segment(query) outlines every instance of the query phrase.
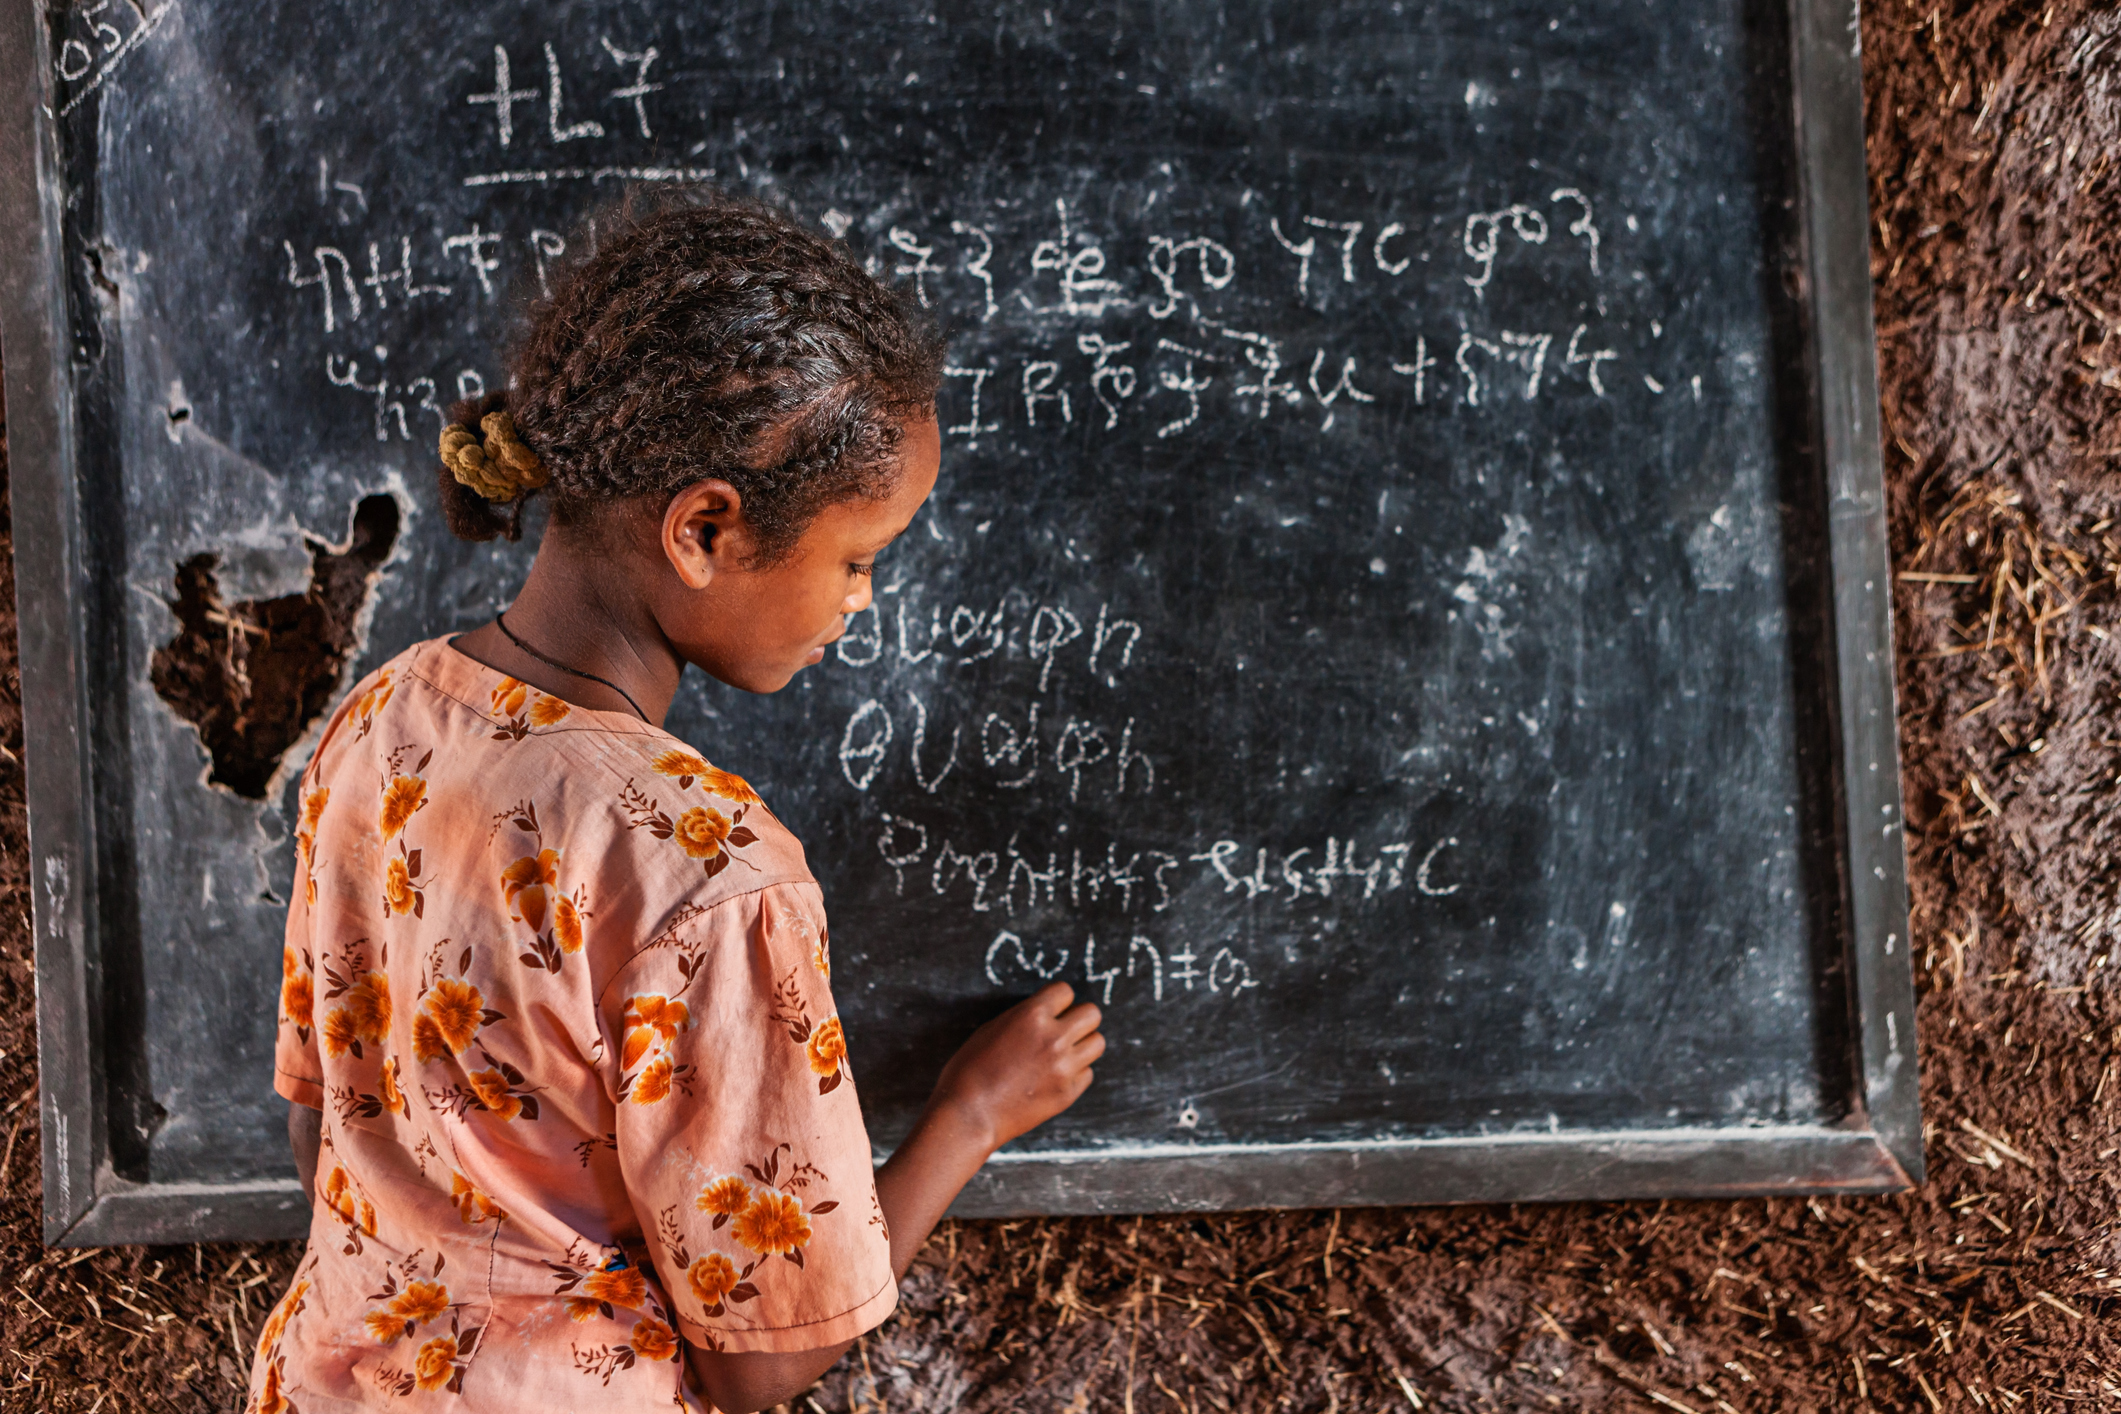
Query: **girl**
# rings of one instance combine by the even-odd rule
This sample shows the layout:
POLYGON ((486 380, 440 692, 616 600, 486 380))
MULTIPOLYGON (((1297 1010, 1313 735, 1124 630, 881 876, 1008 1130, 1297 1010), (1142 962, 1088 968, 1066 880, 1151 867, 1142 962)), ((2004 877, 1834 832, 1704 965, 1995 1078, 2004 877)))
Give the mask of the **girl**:
POLYGON ((1071 1105, 1103 1048, 1098 1011, 1055 984, 977 1032, 945 1069, 923 1118, 885 1166, 873 1168, 831 991, 826 918, 801 848, 747 784, 660 728, 686 663, 744 690, 772 693, 821 656, 869 600, 873 560, 915 517, 937 478, 939 342, 840 249, 766 206, 716 197, 603 224, 603 241, 535 310, 506 394, 459 405, 442 437, 441 498, 452 531, 471 540, 516 535, 530 495, 548 495, 552 512, 530 575, 509 610, 475 632, 414 645, 361 683, 336 712, 304 778, 276 1065, 302 1180, 316 1201, 307 1256, 259 1335, 249 1408, 257 1414, 436 1405, 522 1414, 597 1408, 756 1410, 794 1396, 894 1308, 897 1278, 957 1192, 996 1147, 1071 1105))

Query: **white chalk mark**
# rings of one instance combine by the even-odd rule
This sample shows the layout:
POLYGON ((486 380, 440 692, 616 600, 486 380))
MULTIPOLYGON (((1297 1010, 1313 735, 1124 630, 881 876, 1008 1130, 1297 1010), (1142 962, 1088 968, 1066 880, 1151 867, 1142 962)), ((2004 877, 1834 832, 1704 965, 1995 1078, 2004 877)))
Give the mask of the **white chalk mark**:
POLYGON ((1101 973, 1095 969, 1095 938, 1093 934, 1086 940, 1083 961, 1087 981, 1093 986, 1101 983, 1103 987, 1101 1005, 1111 1006, 1113 986, 1121 973, 1120 965, 1116 963, 1101 973))
POLYGON ((932 305, 925 287, 925 273, 943 273, 941 268, 929 263, 934 251, 934 246, 920 244, 917 236, 906 228, 894 226, 888 231, 888 240, 893 247, 904 253, 915 257, 915 264, 897 264, 894 273, 901 277, 911 274, 915 277, 917 300, 924 309, 932 305))
POLYGON ((396 271, 383 271, 378 243, 370 242, 368 246, 369 275, 361 281, 362 286, 372 290, 378 308, 387 308, 386 286, 395 283, 401 287, 401 295, 409 303, 411 298, 422 295, 448 295, 453 286, 414 284, 410 263, 410 237, 400 237, 400 263, 396 271))
POLYGON ((989 713, 982 723, 981 736, 982 759, 991 768, 1006 761, 1012 769, 1028 755, 1029 759, 1021 776, 1017 779, 995 782, 1002 789, 1018 789, 1028 786, 1035 777, 1038 769, 1038 704, 1030 706, 1028 726, 1021 738, 1013 725, 1002 720, 999 713, 989 713), (1007 734, 1007 742, 998 747, 991 744, 992 731, 998 722, 1007 734))
POLYGON ((1094 628, 1088 666, 1093 675, 1097 674, 1099 660, 1106 647, 1117 639, 1123 630, 1129 635, 1120 655, 1118 668, 1106 673, 1107 686, 1116 686, 1116 673, 1130 666, 1132 653, 1142 635, 1142 628, 1137 622, 1124 619, 1108 619, 1109 604, 1101 604, 1097 621, 1094 628))
POLYGON ((969 415, 966 422, 943 428, 946 433, 968 437, 968 446, 976 447, 981 433, 999 430, 999 423, 981 424, 980 419, 980 402, 983 383, 994 373, 992 369, 967 369, 948 365, 943 371, 945 378, 968 378, 972 380, 969 415))
POLYGON ((875 663, 885 650, 881 609, 873 602, 849 620, 847 631, 837 642, 836 649, 840 661, 854 667, 864 667, 875 663), (861 616, 861 612, 873 615, 870 633, 865 636, 856 630, 855 623, 861 616), (857 650, 866 650, 861 657, 850 651, 850 646, 857 650))
POLYGON ((1062 949, 1057 960, 1050 967, 1046 967, 1046 952, 1041 948, 1035 956, 1026 954, 1022 940, 1013 933, 1005 930, 998 934, 987 951, 985 959, 985 972, 991 983, 999 988, 1006 985, 994 969, 995 959, 1005 947, 1013 948, 1016 962, 1021 968, 1045 981, 1050 981, 1065 968, 1070 950, 1062 949))
POLYGON ((1110 365, 1109 361, 1112 357, 1131 348, 1131 341, 1109 342, 1100 335, 1092 333, 1078 335, 1077 346, 1080 352, 1095 358, 1090 380, 1093 393, 1107 414, 1106 430, 1113 428, 1118 420, 1118 403, 1132 396, 1137 386, 1136 371, 1131 365, 1110 365), (1107 397, 1106 388, 1111 390, 1111 396, 1107 397))
POLYGON ((1143 752, 1131 749, 1131 733, 1136 719, 1129 718, 1124 728, 1117 757, 1118 777, 1114 795, 1124 795, 1127 784, 1128 773, 1131 767, 1139 766, 1145 774, 1142 789, 1144 794, 1152 793, 1155 786, 1156 775, 1153 761, 1143 752))
POLYGON ((1114 280, 1101 277, 1107 263, 1103 250, 1095 244, 1086 244, 1082 250, 1074 249, 1075 238, 1069 228, 1066 200, 1055 199, 1059 228, 1059 238, 1036 243, 1030 263, 1034 272, 1053 271, 1058 273, 1062 299, 1058 305, 1034 307, 1027 297, 1018 294, 1025 307, 1035 313, 1064 312, 1071 315, 1101 315, 1107 306, 1132 303, 1121 295, 1121 286, 1114 280))
POLYGON ((1552 341, 1552 335, 1543 333, 1531 334, 1502 331, 1500 337, 1504 344, 1521 350, 1509 357, 1517 363, 1529 373, 1525 397, 1532 399, 1537 398, 1548 350, 1552 341))
POLYGON ((1393 373, 1413 377, 1415 381, 1415 400, 1418 406, 1424 402, 1424 379, 1426 370, 1439 366, 1438 361, 1427 353, 1425 338, 1417 336, 1416 359, 1411 365, 1393 361, 1391 365, 1393 373))
MULTIPOLYGON (((120 42, 85 85, 60 108, 57 116, 64 118, 77 108, 87 97, 98 89, 125 60, 155 29, 176 5, 176 0, 165 0, 162 4, 147 14, 140 24, 120 42)), ((94 32, 100 37, 106 31, 115 34, 115 30, 106 24, 99 24, 94 32)), ((62 45, 62 60, 66 51, 62 45)))
POLYGON ((953 726, 946 762, 931 780, 924 774, 921 763, 927 720, 925 708, 917 696, 909 691, 908 698, 915 714, 910 760, 916 783, 927 793, 934 794, 941 783, 950 773, 956 763, 961 728, 953 726))
POLYGON ((1163 290, 1163 299, 1149 307, 1152 318, 1164 319, 1174 312, 1182 297, 1198 311, 1197 300, 1183 293, 1178 286, 1180 256, 1194 253, 1201 282, 1210 289, 1222 289, 1230 284, 1236 274, 1234 256, 1228 248, 1208 238, 1198 237, 1176 242, 1166 237, 1150 237, 1149 265, 1163 290), (1211 268, 1211 257, 1220 264, 1211 268))
POLYGON ((1270 217, 1270 230, 1277 242, 1286 250, 1299 258, 1300 264, 1297 286, 1300 301, 1306 298, 1310 260, 1316 249, 1316 237, 1306 236, 1301 245, 1291 242, 1280 230, 1277 218, 1270 217))
POLYGON ((336 319, 330 269, 326 260, 336 261, 341 285, 349 306, 351 319, 358 320, 362 312, 362 303, 351 272, 351 266, 342 252, 335 247, 319 246, 312 249, 318 272, 312 276, 302 277, 291 242, 283 240, 283 245, 288 257, 288 283, 297 288, 320 286, 324 297, 324 329, 327 334, 335 331, 336 319))
POLYGON ((713 168, 641 167, 605 166, 596 168, 578 167, 505 171, 472 175, 463 179, 463 186, 470 188, 499 185, 544 184, 566 181, 586 180, 591 182, 628 181, 690 183, 713 180, 716 174, 713 168))
POLYGON ((1535 208, 1520 203, 1497 211, 1468 215, 1462 239, 1464 253, 1482 267, 1479 274, 1464 276, 1466 282, 1481 297, 1492 278, 1499 249, 1501 223, 1507 219, 1520 241, 1533 244, 1544 244, 1550 234, 1546 216, 1535 208))
POLYGON ((1291 404, 1301 404, 1302 392, 1300 386, 1290 383, 1277 382, 1276 375, 1281 367, 1278 341, 1261 334, 1224 328, 1221 334, 1245 343, 1244 353, 1247 361, 1260 372, 1258 383, 1238 383, 1232 392, 1237 398, 1255 394, 1259 399, 1259 417, 1266 418, 1276 395, 1291 404))
POLYGON ((889 714, 878 700, 870 699, 862 703, 848 721, 838 752, 838 758, 843 774, 857 791, 867 791, 881 768, 894 731, 889 714), (881 725, 869 728, 867 739, 857 746, 857 735, 873 717, 881 725), (856 762, 866 763, 857 774, 856 762))
POLYGON ((1394 222, 1382 227, 1373 244, 1373 258, 1377 267, 1385 273, 1397 275, 1405 271, 1411 263, 1411 257, 1403 256, 1395 263, 1387 262, 1385 248, 1387 242, 1405 233, 1406 229, 1402 223, 1394 222))
POLYGON ((1443 888, 1434 887, 1430 882, 1430 870, 1440 853, 1459 844, 1455 836, 1438 842, 1426 854, 1416 872, 1416 886, 1422 894, 1433 897, 1444 897, 1458 892, 1461 886, 1455 883, 1443 888))
POLYGON ((1330 430, 1337 415, 1333 407, 1336 400, 1343 395, 1356 402, 1370 403, 1376 401, 1375 396, 1357 389, 1350 380, 1356 367, 1356 358, 1344 357, 1338 380, 1330 390, 1320 390, 1319 375, 1325 354, 1321 348, 1316 352, 1309 373, 1308 381, 1313 394, 1327 410, 1321 431, 1330 430))
POLYGON ((953 234, 974 236, 981 242, 981 251, 975 256, 968 256, 963 268, 965 272, 982 281, 984 293, 984 309, 981 322, 986 322, 992 318, 998 308, 994 295, 993 276, 988 266, 994 249, 991 237, 985 229, 959 221, 953 221, 951 227, 953 234))
POLYGON ((1055 748, 1054 763, 1056 771, 1069 776, 1071 781, 1069 799, 1072 804, 1078 800, 1082 772, 1111 756, 1111 747, 1103 729, 1094 724, 1071 718, 1065 725, 1055 748))
POLYGON ((1162 958, 1158 950, 1148 938, 1137 935, 1129 940, 1127 967, 1127 976, 1131 979, 1135 974, 1136 955, 1146 952, 1151 970, 1152 990, 1152 1001, 1159 1003, 1163 1000, 1163 971, 1162 958))
POLYGON ((1602 397, 1606 394, 1598 372, 1598 364, 1603 361, 1611 361, 1617 358, 1616 351, 1608 349, 1585 353, 1579 352, 1579 342, 1587 329, 1587 325, 1579 325, 1573 332, 1564 354, 1563 367, 1567 368, 1582 364, 1587 365, 1588 380, 1595 395, 1602 397))
POLYGON ((1465 400, 1468 406, 1479 406, 1481 385, 1478 374, 1468 360, 1467 354, 1475 347, 1482 349, 1492 357, 1499 357, 1502 352, 1501 347, 1490 341, 1474 337, 1469 332, 1462 335, 1455 356, 1455 362, 1467 381, 1465 400))
POLYGON ((614 90, 608 96, 614 99, 629 100, 634 104, 640 136, 648 139, 652 134, 645 110, 645 96, 663 89, 662 83, 648 83, 647 70, 660 55, 653 45, 638 53, 618 49, 608 37, 601 37, 601 44, 619 66, 634 64, 638 66, 632 83, 614 90))
POLYGON ((1183 375, 1176 375, 1167 369, 1159 371, 1159 383, 1164 389, 1187 394, 1190 407, 1184 416, 1159 428, 1158 438, 1167 438, 1185 430, 1199 419, 1201 407, 1199 395, 1212 385, 1214 378, 1196 378, 1194 370, 1194 360, 1213 361, 1211 356, 1164 339, 1159 339, 1157 348, 1178 353, 1185 358, 1183 375))
POLYGON ((475 221, 469 233, 447 238, 444 242, 445 253, 462 250, 475 273, 483 293, 490 298, 494 292, 489 275, 499 269, 499 261, 493 252, 497 251, 501 238, 498 233, 485 233, 475 221))
POLYGON ((1303 219, 1306 224, 1317 228, 1339 230, 1346 233, 1341 245, 1341 255, 1344 283, 1354 283, 1352 251, 1365 223, 1360 221, 1350 222, 1337 222, 1306 215, 1303 219))
POLYGON ((1037 425, 1037 409, 1040 402, 1058 403, 1062 422, 1066 424, 1072 423, 1072 407, 1067 390, 1050 391, 1060 375, 1059 364, 1049 359, 1026 363, 1022 377, 1022 391, 1029 425, 1037 425))
POLYGON ((1082 635, 1083 631, 1079 620, 1067 609, 1056 606, 1040 606, 1033 615, 1027 636, 1027 650, 1032 661, 1045 660, 1040 672, 1038 691, 1042 694, 1047 691, 1058 650, 1082 635))
MULTIPOLYGON (((389 441, 389 419, 394 413, 400 440, 410 440, 403 403, 391 397, 393 385, 379 373, 377 382, 372 385, 359 382, 358 361, 346 358, 343 375, 335 366, 338 355, 327 353, 325 360, 327 379, 334 386, 346 387, 372 396, 377 400, 374 421, 374 438, 379 441, 389 441)), ((383 353, 379 346, 379 359, 383 353)))
POLYGON ((542 229, 533 229, 530 238, 541 295, 548 298, 551 294, 548 281, 549 263, 563 256, 566 250, 565 240, 558 232, 542 229))
POLYGON ((544 46, 548 75, 547 99, 548 103, 548 127, 551 138, 558 143, 605 135, 603 125, 597 121, 588 119, 563 127, 560 120, 563 103, 562 80, 556 54, 551 43, 547 42, 544 46))
POLYGON ((879 850, 887 865, 893 868, 896 880, 895 893, 903 897, 904 869, 922 859, 928 849, 929 841, 927 830, 916 822, 886 813, 881 817, 885 827, 877 841, 879 850), (909 853, 893 854, 892 838, 900 828, 908 829, 918 834, 918 845, 909 853))
POLYGON ((1593 206, 1585 194, 1574 188, 1564 187, 1555 190, 1549 199, 1553 201, 1574 201, 1582 207, 1583 215, 1568 226, 1568 233, 1584 239, 1588 247, 1590 269, 1594 276, 1599 273, 1599 253, 1600 235, 1593 221, 1593 206))
POLYGON ((494 48, 495 72, 495 86, 491 92, 470 95, 466 102, 474 104, 491 104, 495 107, 499 141, 504 150, 510 146, 513 132, 512 109, 517 102, 535 102, 539 95, 535 89, 516 89, 511 87, 511 74, 509 57, 504 47, 497 44, 494 48))

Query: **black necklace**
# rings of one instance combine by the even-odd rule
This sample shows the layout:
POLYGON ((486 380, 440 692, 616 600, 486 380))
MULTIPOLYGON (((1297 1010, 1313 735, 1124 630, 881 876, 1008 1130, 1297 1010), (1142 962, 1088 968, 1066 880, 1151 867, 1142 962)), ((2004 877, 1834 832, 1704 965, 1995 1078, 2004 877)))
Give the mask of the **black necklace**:
POLYGON ((496 612, 495 623, 515 646, 546 665, 559 671, 606 686, 624 698, 645 724, 649 720, 632 696, 617 684, 605 678, 570 667, 549 657, 527 643, 509 629, 502 613, 496 612))

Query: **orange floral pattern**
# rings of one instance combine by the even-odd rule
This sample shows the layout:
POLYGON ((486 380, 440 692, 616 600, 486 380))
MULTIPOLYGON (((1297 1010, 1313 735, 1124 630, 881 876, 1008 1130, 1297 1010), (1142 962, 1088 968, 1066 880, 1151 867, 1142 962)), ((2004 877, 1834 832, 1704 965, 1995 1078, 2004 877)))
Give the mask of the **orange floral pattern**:
POLYGON ((460 1173, 452 1171, 452 1199, 456 1203, 461 1221, 466 1224, 476 1224, 489 1220, 503 1220, 506 1215, 500 1205, 474 1185, 460 1173))
POLYGON ((296 837, 299 859, 306 864, 313 864, 314 842, 317 829, 330 795, 329 788, 321 787, 305 795, 301 818, 296 837))
POLYGON ((383 841, 387 843, 401 833, 413 814, 425 807, 427 784, 424 779, 416 776, 394 776, 386 790, 379 816, 379 822, 383 841))
POLYGON ((429 1340, 422 1345, 416 1358, 414 1369, 419 1389, 432 1390, 443 1388, 451 1382, 457 1368, 455 1362, 459 1352, 456 1340, 449 1336, 440 1336, 429 1340))
POLYGON ((655 995, 629 997, 623 1015, 625 1029, 621 1062, 621 1069, 629 1069, 639 1062, 658 1039, 666 1043, 674 1039, 679 1031, 690 1029, 693 1023, 688 1009, 684 1003, 655 995))
POLYGON ((541 931, 545 925, 549 892, 557 883, 558 851, 548 848, 535 855, 518 858, 502 871, 501 880, 504 901, 510 909, 510 916, 527 924, 533 932, 541 931))
POLYGON ((843 1028, 836 1014, 822 1023, 813 1031, 805 1045, 811 1071, 821 1077, 837 1075, 846 1057, 843 1028))
POLYGON ((677 1359, 679 1345, 675 1332, 665 1323, 653 1317, 643 1317, 635 1323, 630 1340, 631 1346, 640 1359, 653 1363, 677 1359))
POLYGON ((388 976, 382 972, 366 971, 350 982, 343 982, 335 975, 327 977, 334 985, 327 998, 344 996, 344 1001, 327 1015, 324 1031, 324 1043, 327 1054, 361 1056, 363 1044, 379 1044, 387 1033, 392 1015, 388 976))
POLYGON ((734 1236, 745 1248, 761 1254, 786 1254, 808 1245, 812 1234, 811 1224, 803 1213, 801 1201, 792 1195, 769 1190, 758 1194, 734 1222, 734 1236))
POLYGON ((511 1332, 499 1377, 521 1370, 520 1414, 575 1414, 584 1401, 629 1406, 671 1399, 684 1344, 747 1351, 852 1339, 892 1309, 888 1243, 880 1223, 833 1216, 874 1207, 869 1147, 855 1099, 821 1086, 852 1083, 826 976, 823 905, 797 846, 748 784, 701 753, 621 713, 590 712, 482 667, 437 640, 386 664, 331 721, 297 790, 295 873, 277 1000, 276 1089, 323 1112, 314 1235, 303 1265, 263 1321, 247 1404, 257 1414, 304 1414, 325 1389, 417 1400, 462 1390, 488 1330, 511 1332))
POLYGON ((467 1082, 476 1099, 478 1106, 503 1121, 513 1120, 524 1114, 523 1098, 511 1092, 509 1080, 496 1068, 471 1072, 467 1077, 467 1082))
POLYGON ((460 1055, 470 1046, 485 1019, 484 997, 478 988, 463 980, 445 977, 436 981, 422 1000, 422 1009, 415 1026, 416 1058, 424 1062, 439 1059, 443 1054, 460 1055))
POLYGON ((314 993, 314 979, 310 971, 302 965, 294 949, 283 948, 283 984, 281 994, 282 1016, 305 1037, 313 1027, 314 993))
POLYGON ((675 837, 688 856, 699 859, 711 859, 719 855, 733 828, 731 820, 719 811, 709 807, 695 807, 686 811, 677 821, 675 837))

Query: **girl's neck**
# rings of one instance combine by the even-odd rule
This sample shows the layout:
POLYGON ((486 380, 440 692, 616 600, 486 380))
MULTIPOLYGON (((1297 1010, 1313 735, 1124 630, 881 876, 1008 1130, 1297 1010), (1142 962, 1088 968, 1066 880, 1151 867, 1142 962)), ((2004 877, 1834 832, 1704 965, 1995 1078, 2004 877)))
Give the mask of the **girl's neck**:
POLYGON ((494 623, 454 639, 454 646, 481 663, 578 706, 634 714, 635 703, 651 724, 661 727, 684 667, 639 593, 620 556, 589 556, 547 537, 518 595, 506 611, 507 630, 538 653, 574 671, 563 671, 520 648, 494 623), (608 679, 620 692, 576 673, 608 679))

